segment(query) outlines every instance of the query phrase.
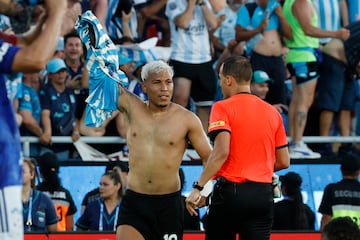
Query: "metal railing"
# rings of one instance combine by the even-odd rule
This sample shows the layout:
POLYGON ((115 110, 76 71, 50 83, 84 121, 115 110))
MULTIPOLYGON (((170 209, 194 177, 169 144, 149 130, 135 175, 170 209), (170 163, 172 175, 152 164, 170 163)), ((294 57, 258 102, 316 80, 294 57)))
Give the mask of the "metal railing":
MULTIPOLYGON (((304 136, 303 139, 305 143, 360 143, 360 136, 350 136, 346 137, 340 136, 304 136)), ((124 138, 113 136, 105 136, 97 137, 83 136, 79 139, 86 143, 91 143, 111 144, 115 143, 124 144, 127 142, 124 138)), ((21 141, 23 145, 23 152, 25 156, 30 154, 30 143, 38 143, 40 138, 34 137, 21 137, 21 141)), ((73 143, 71 136, 55 136, 51 138, 53 143, 73 143)))
MULTIPOLYGON (((91 136, 83 136, 80 138, 82 142, 89 143, 114 144, 112 143, 124 144, 127 142, 124 138, 113 136, 89 137, 91 136)), ((30 152, 30 143, 39 143, 39 138, 37 137, 33 137, 27 136, 25 137, 21 137, 22 146, 23 148, 23 152, 24 156, 29 156, 30 152)), ((74 142, 70 136, 55 136, 53 137, 52 138, 52 142, 55 143, 64 143, 69 144, 74 142)))

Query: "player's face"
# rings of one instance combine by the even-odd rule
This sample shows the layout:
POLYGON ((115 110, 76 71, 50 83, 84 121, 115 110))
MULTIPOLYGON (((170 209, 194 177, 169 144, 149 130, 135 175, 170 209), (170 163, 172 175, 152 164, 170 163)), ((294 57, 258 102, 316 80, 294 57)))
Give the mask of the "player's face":
POLYGON ((150 73, 148 77, 144 82, 143 84, 143 88, 144 92, 148 94, 149 103, 161 108, 163 107, 167 107, 170 103, 173 93, 174 84, 170 74, 166 71, 161 71, 163 72, 155 73, 150 73))

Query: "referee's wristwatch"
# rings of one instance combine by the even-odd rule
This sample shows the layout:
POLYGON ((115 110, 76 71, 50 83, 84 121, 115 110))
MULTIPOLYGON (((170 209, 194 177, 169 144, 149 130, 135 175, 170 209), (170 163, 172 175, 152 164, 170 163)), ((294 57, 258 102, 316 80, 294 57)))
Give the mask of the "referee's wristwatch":
POLYGON ((204 187, 199 185, 197 180, 196 182, 195 180, 195 182, 193 182, 192 186, 193 188, 198 190, 201 191, 205 188, 204 187))

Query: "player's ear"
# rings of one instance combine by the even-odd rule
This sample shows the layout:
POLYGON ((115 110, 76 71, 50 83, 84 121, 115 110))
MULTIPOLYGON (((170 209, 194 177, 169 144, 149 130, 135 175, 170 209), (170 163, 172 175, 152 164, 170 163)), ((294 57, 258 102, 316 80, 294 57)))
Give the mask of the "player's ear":
POLYGON ((143 80, 141 83, 141 87, 144 93, 147 93, 147 90, 145 89, 147 89, 145 84, 143 80))

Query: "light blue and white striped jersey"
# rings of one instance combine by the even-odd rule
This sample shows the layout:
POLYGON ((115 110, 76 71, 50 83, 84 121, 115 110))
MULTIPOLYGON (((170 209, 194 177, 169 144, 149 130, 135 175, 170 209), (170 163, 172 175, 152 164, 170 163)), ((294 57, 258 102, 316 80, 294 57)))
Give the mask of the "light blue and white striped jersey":
POLYGON ((360 21, 360 4, 359 0, 347 0, 348 5, 349 17, 349 23, 354 23, 352 22, 360 21))
POLYGON ((229 41, 235 39, 235 35, 236 33, 235 29, 237 18, 237 13, 235 12, 227 5, 226 8, 216 13, 216 17, 217 16, 225 15, 227 17, 225 19, 219 27, 214 33, 214 36, 218 37, 220 41, 223 46, 227 46, 229 41))
MULTIPOLYGON (((313 0, 313 4, 315 9, 316 9, 318 16, 318 25, 322 30, 333 31, 340 29, 341 25, 341 18, 339 2, 343 0, 313 0)), ((320 43, 324 44, 330 41, 332 39, 330 38, 320 38, 319 41, 320 43)))
POLYGON ((117 110, 119 91, 118 82, 125 87, 128 85, 128 80, 125 74, 119 68, 118 50, 105 32, 100 22, 91 11, 87 11, 80 16, 75 25, 75 28, 86 48, 86 66, 89 72, 89 95, 85 102, 87 102, 85 122, 87 126, 95 127, 99 127, 102 125, 103 121, 112 116, 113 111, 117 110))
MULTIPOLYGON (((166 14, 169 19, 171 34, 171 59, 174 60, 186 63, 194 64, 198 64, 207 62, 211 61, 209 36, 208 31, 208 27, 201 9, 201 6, 197 5, 195 7, 194 13, 190 22, 189 26, 185 29, 177 27, 174 22, 175 18, 182 14, 186 9, 187 4, 187 0, 168 0, 166 7, 166 14)), ((205 4, 207 5, 209 9, 212 9, 211 6, 207 0, 204 0, 205 4)))
MULTIPOLYGON (((117 6, 121 0, 108 0, 108 11, 107 16, 105 22, 108 35, 113 39, 119 39, 123 37, 123 25, 121 17, 116 17, 115 14, 117 7, 117 6)), ((132 7, 131 9, 132 15, 129 22, 129 26, 132 36, 133 40, 138 38, 137 27, 137 15, 135 9, 132 7)))
POLYGON ((143 50, 139 49, 135 49, 124 47, 124 45, 116 45, 117 48, 119 52, 119 54, 129 58, 135 61, 136 62, 150 62, 159 59, 151 50, 152 49, 147 49, 143 50))

